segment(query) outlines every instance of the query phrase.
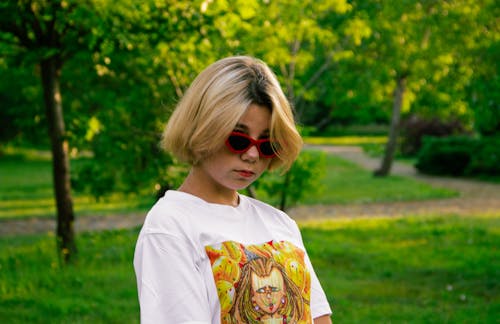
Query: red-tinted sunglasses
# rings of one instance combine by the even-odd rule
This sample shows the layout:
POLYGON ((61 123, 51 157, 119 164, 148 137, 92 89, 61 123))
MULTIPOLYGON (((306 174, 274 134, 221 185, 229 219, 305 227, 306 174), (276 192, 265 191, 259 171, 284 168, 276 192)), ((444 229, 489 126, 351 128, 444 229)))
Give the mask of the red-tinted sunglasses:
POLYGON ((256 140, 252 138, 246 134, 239 132, 232 132, 227 139, 225 143, 231 152, 238 154, 241 154, 247 151, 253 146, 255 145, 261 157, 267 158, 271 158, 276 157, 275 146, 269 138, 260 139, 256 140))

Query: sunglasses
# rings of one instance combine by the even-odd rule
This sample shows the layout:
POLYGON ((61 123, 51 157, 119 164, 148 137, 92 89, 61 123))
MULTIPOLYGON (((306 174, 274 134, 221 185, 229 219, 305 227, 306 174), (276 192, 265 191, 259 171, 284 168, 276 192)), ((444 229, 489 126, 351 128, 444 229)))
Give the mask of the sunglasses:
POLYGON ((266 158, 272 158, 276 156, 275 150, 277 145, 273 144, 269 138, 260 139, 256 140, 252 138, 246 134, 234 131, 230 134, 225 143, 231 152, 238 154, 241 154, 249 150, 251 147, 255 145, 261 157, 266 158))

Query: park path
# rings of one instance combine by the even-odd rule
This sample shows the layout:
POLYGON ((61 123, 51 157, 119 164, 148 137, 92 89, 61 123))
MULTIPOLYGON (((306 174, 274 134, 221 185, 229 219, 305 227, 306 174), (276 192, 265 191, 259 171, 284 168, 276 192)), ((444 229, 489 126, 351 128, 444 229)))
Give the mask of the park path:
MULTIPOLYGON (((376 216, 398 216, 428 214, 454 214, 465 215, 477 213, 500 214, 500 185, 472 180, 443 177, 426 176, 417 173, 413 166, 397 162, 392 165, 391 174, 412 177, 437 187, 442 187, 457 190, 460 194, 455 198, 415 201, 380 203, 374 203, 355 205, 325 205, 299 206, 291 209, 287 212, 291 217, 299 221, 315 219, 365 217, 376 216)), ((76 232, 137 227, 143 223, 145 214, 141 213, 116 215, 76 217, 75 226, 76 232)), ((19 220, 8 220, 0 221, 0 236, 42 233, 53 233, 55 229, 55 220, 46 218, 34 218, 19 220)), ((351 161, 369 170, 374 170, 379 166, 380 160, 368 157, 359 147, 349 146, 315 146, 307 148, 316 148, 351 161)))

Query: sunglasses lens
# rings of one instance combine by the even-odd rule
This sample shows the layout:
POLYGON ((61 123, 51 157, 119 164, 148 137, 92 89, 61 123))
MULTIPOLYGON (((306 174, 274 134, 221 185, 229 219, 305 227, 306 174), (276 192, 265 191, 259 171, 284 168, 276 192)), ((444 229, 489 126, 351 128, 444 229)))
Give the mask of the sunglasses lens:
POLYGON ((267 158, 272 158, 276 156, 275 150, 278 148, 268 139, 254 140, 244 134, 232 133, 226 141, 226 145, 230 148, 229 149, 235 153, 241 153, 245 152, 253 145, 258 145, 258 150, 261 156, 267 158))
POLYGON ((247 149, 250 145, 251 143, 249 139, 243 136, 237 135, 231 135, 228 139, 228 143, 234 151, 243 151, 247 149))
POLYGON ((265 141, 267 142, 262 142, 260 145, 260 152, 265 156, 270 157, 275 155, 272 144, 270 141, 265 141))

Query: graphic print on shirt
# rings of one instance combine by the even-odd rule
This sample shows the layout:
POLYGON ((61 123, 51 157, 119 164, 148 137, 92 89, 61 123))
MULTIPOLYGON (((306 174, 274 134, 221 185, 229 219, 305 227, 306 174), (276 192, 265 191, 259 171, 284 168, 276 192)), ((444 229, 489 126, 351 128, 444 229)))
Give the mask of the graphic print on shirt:
POLYGON ((298 248, 289 242, 283 241, 278 242, 272 241, 258 245, 249 245, 245 246, 236 242, 229 241, 216 245, 206 246, 205 249, 210 261, 221 308, 221 323, 311 323, 310 306, 310 274, 304 262, 304 251, 298 248))

